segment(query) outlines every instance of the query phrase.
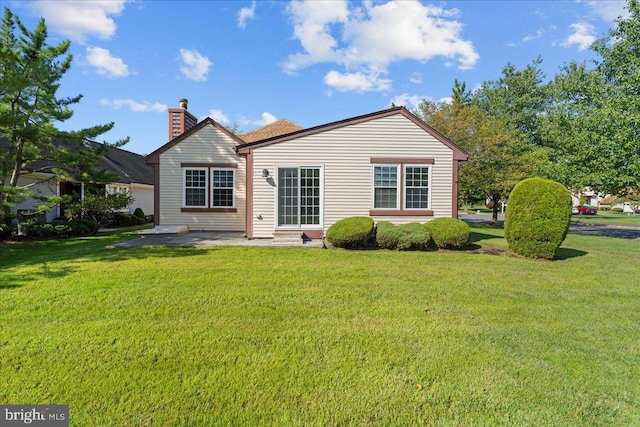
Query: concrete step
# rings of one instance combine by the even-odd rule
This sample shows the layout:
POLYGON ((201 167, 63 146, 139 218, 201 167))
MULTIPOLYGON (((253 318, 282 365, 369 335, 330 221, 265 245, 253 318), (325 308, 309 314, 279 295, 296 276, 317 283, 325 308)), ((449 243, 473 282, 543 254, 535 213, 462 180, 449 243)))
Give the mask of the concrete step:
POLYGON ((274 233, 274 237, 271 245, 280 246, 299 246, 304 244, 303 233, 297 231, 293 232, 287 231, 279 231, 274 233))

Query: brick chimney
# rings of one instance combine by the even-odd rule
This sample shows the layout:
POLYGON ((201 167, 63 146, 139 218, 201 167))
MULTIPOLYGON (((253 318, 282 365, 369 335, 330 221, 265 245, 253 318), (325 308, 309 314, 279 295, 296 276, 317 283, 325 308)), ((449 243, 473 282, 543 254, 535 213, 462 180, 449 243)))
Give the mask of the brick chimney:
POLYGON ((168 110, 169 114, 169 140, 171 140, 185 132, 197 124, 197 118, 187 111, 188 100, 184 98, 179 100, 180 108, 171 108, 168 110))

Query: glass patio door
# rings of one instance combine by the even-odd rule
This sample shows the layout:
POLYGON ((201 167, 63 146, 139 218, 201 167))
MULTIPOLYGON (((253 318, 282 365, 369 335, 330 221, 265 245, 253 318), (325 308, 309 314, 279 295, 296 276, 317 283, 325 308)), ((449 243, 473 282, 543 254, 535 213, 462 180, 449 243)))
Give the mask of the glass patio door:
POLYGON ((320 225, 321 199, 321 168, 317 167, 286 167, 282 168, 278 168, 278 227, 300 227, 320 225))

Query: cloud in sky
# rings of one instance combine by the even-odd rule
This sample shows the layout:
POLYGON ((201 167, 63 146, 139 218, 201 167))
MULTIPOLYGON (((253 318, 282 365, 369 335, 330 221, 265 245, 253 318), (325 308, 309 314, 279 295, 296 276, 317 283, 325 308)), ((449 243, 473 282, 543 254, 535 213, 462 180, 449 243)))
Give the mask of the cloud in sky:
POLYGON ((113 78, 125 77, 129 75, 128 67, 121 58, 112 56, 109 50, 97 47, 86 47, 86 59, 89 65, 96 68, 96 72, 100 75, 113 78))
POLYGON ((324 78, 325 83, 333 82, 338 90, 372 91, 385 90, 390 84, 390 80, 371 77, 386 74, 390 63, 406 60, 425 62, 437 57, 441 57, 456 60, 460 69, 472 69, 479 58, 473 43, 461 37, 462 25, 457 19, 459 14, 458 10, 423 4, 416 0, 393 0, 383 3, 364 2, 364 6, 350 9, 347 0, 327 2, 295 0, 286 9, 291 17, 294 29, 294 37, 300 41, 303 51, 290 55, 282 65, 285 72, 292 74, 318 63, 334 63, 344 66, 346 72, 330 71, 324 78))
POLYGON ((244 7, 239 11, 238 16, 237 27, 244 29, 246 26, 246 21, 254 18, 255 15, 256 1, 254 0, 251 5, 251 7, 244 7))
POLYGON ((112 38, 116 30, 116 25, 112 17, 120 15, 129 0, 108 0, 82 1, 66 0, 54 1, 36 0, 29 5, 32 10, 46 19, 47 25, 57 32, 79 43, 84 43, 88 37, 97 37, 104 40, 112 38))
POLYGON ((272 114, 268 112, 263 112, 260 119, 249 119, 245 117, 241 117, 239 121, 240 125, 249 125, 256 126, 260 127, 268 125, 277 121, 277 117, 272 114))
POLYGON ((132 99, 116 99, 111 101, 106 99, 100 99, 100 105, 107 106, 115 110, 119 110, 123 107, 128 107, 133 112, 154 112, 161 113, 167 111, 168 107, 166 104, 161 104, 157 102, 151 103, 146 101, 141 103, 137 102, 132 99))
POLYGON ((223 125, 229 123, 229 121, 228 116, 218 109, 211 109, 208 114, 207 117, 209 117, 215 121, 223 125))
POLYGON ((398 106, 404 106, 410 109, 416 109, 420 103, 424 100, 431 101, 434 99, 428 96, 415 95, 411 95, 407 93, 403 93, 405 94, 398 95, 391 99, 389 106, 392 103, 398 106))
POLYGON ((182 48, 180 50, 180 59, 182 63, 180 70, 184 76, 191 80, 198 81, 206 81, 209 70, 213 63, 205 56, 195 50, 190 50, 182 48))
POLYGON ((626 10, 626 1, 622 1, 616 0, 612 1, 608 0, 599 0, 595 1, 589 1, 588 3, 592 10, 595 15, 602 19, 606 21, 612 22, 620 16, 625 17, 629 16, 628 10, 626 10))
POLYGON ((596 40, 595 29, 593 25, 588 23, 576 23, 569 26, 573 31, 571 35, 561 43, 561 47, 567 47, 578 46, 578 50, 582 51, 588 49, 591 44, 596 40))

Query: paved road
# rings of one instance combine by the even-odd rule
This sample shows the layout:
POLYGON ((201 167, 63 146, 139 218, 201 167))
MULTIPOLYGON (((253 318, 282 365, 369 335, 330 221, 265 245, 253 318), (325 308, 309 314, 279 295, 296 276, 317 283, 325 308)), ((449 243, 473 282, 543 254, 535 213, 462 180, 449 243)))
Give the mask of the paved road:
MULTIPOLYGON (((569 229, 570 233, 588 234, 593 235, 633 239, 640 239, 640 226, 627 225, 598 224, 594 223, 572 222, 569 229)), ((491 219, 491 214, 468 214, 460 213, 458 218, 470 223, 481 223, 488 224, 491 219)), ((499 225, 503 225, 503 215, 499 215, 498 220, 499 225)))

